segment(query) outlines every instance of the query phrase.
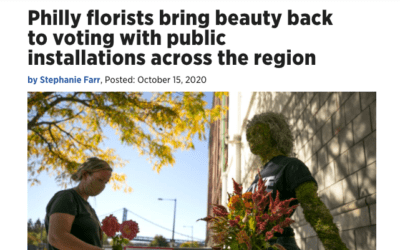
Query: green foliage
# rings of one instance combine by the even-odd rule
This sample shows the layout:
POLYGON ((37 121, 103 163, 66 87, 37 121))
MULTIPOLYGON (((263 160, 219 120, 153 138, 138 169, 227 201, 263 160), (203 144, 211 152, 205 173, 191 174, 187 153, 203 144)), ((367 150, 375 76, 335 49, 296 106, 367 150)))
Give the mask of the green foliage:
MULTIPOLYGON (((217 105, 211 109, 206 108, 207 104, 204 100, 204 93, 187 92, 179 93, 166 92, 158 93, 153 93, 151 98, 143 96, 142 92, 30 92, 28 96, 28 173, 31 177, 28 181, 33 185, 39 182, 36 176, 44 171, 55 175, 58 183, 66 188, 68 177, 77 170, 80 164, 90 157, 95 156, 108 162, 113 167, 123 167, 127 162, 122 160, 111 148, 103 148, 102 144, 106 138, 103 132, 103 128, 112 128, 119 137, 120 142, 137 150, 143 155, 147 155, 154 169, 158 172, 165 166, 173 166, 175 162, 173 154, 178 149, 183 150, 194 149, 193 140, 196 136, 201 140, 206 138, 206 126, 211 122, 219 119, 222 112, 226 112, 226 108, 217 105)), ((119 190, 124 185, 124 192, 132 192, 131 188, 125 184, 125 174, 118 174, 114 172, 111 178, 113 190, 119 190)), ((215 93, 217 98, 227 94, 223 92, 215 93)))
POLYGON ((126 245, 131 242, 129 240, 129 239, 124 238, 120 235, 118 236, 116 236, 111 239, 110 244, 110 245, 114 246, 115 244, 115 246, 119 245, 121 246, 126 245))
POLYGON ((165 238, 161 235, 155 235, 155 236, 153 240, 149 245, 149 246, 154 247, 168 247, 169 245, 169 244, 165 238))
POLYGON ((41 243, 47 243, 47 235, 46 231, 44 227, 42 227, 38 232, 32 231, 27 233, 27 244, 29 245, 33 245, 38 246, 40 242, 41 243), (42 229, 42 233, 41 231, 42 229))
POLYGON ((103 236, 102 237, 102 244, 105 245, 109 245, 110 243, 108 241, 108 236, 103 232, 102 231, 103 236))
MULTIPOLYGON (((264 164, 276 156, 281 155, 288 155, 293 147, 293 138, 289 127, 283 115, 278 114, 271 112, 267 112, 254 116, 247 125, 246 136, 252 153, 260 156, 264 164)), ((302 206, 305 218, 312 226, 326 249, 348 249, 342 241, 339 234, 339 230, 333 222, 333 218, 326 206, 319 198, 317 194, 317 187, 314 182, 306 182, 296 188, 296 196, 302 206)))
POLYGON ((309 222, 316 232, 319 238, 323 244, 326 250, 346 250, 348 249, 342 241, 340 237, 338 228, 333 222, 333 218, 328 209, 325 205, 320 199, 317 194, 317 187, 314 182, 307 182, 302 184, 296 188, 296 195, 303 209, 305 219, 309 222))
POLYGON ((28 232, 27 237, 27 244, 30 245, 34 245, 38 246, 39 241, 40 242, 39 238, 38 238, 36 233, 32 232, 28 232))
POLYGON ((247 134, 249 129, 250 128, 257 124, 262 124, 266 125, 267 129, 261 133, 268 133, 270 138, 270 147, 274 147, 285 155, 289 155, 291 152, 293 147, 293 143, 294 139, 289 126, 286 119, 283 115, 279 113, 270 112, 266 112, 254 116, 247 124, 246 130, 247 134))
POLYGON ((34 228, 34 226, 32 220, 33 219, 29 219, 27 225, 28 232, 32 232, 34 228))
POLYGON ((187 241, 189 242, 185 242, 180 245, 180 248, 191 247, 197 248, 201 246, 200 245, 199 242, 195 241, 191 242, 193 241, 187 241))
POLYGON ((251 123, 252 125, 247 127, 246 133, 246 137, 249 144, 250 149, 253 154, 260 156, 261 159, 264 165, 265 164, 275 157, 281 155, 285 155, 276 145, 271 135, 271 131, 268 124, 260 123, 251 123))
POLYGON ((34 225, 33 230, 34 232, 38 233, 43 229, 44 225, 43 226, 40 220, 41 219, 37 219, 37 220, 34 225))

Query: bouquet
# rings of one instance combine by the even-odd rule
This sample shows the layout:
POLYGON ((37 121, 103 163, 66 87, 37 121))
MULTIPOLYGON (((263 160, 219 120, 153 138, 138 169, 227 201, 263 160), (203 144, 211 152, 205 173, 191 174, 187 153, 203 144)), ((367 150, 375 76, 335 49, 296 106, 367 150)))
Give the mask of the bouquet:
POLYGON ((122 244, 127 244, 130 240, 134 239, 139 231, 139 229, 138 225, 135 221, 129 220, 130 221, 125 221, 121 224, 119 224, 117 218, 112 215, 108 216, 104 219, 103 219, 101 228, 105 233, 107 236, 112 238, 112 244, 113 250, 122 250, 122 244), (120 235, 116 235, 117 231, 122 233, 120 235))
POLYGON ((213 210, 214 216, 210 216, 200 219, 211 223, 212 238, 215 245, 214 248, 221 248, 235 250, 245 250, 266 249, 270 248, 284 250, 285 248, 278 244, 271 245, 268 241, 273 237, 275 232, 283 233, 283 229, 295 221, 289 218, 297 205, 289 207, 289 203, 296 198, 280 201, 278 190, 275 201, 272 197, 272 192, 267 192, 265 188, 265 181, 263 181, 259 172, 259 178, 256 191, 254 193, 248 192, 242 194, 242 187, 233 180, 234 190, 234 194, 228 194, 229 203, 228 204, 229 212, 223 205, 213 205, 213 210))

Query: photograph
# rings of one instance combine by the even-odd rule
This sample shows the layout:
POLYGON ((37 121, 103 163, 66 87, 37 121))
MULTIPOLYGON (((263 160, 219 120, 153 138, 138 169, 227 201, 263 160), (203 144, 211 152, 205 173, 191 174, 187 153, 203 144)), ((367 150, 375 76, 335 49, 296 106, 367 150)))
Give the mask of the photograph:
POLYGON ((116 249, 143 248, 256 249, 370 249, 376 245, 376 92, 118 92, 28 92, 28 248, 33 249, 116 249))

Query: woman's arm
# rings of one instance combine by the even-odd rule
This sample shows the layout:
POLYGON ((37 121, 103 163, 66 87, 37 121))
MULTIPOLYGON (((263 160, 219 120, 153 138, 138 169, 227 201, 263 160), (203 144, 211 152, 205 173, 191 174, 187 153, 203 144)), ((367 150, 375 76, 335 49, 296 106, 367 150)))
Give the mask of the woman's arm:
POLYGON ((346 250, 348 249, 342 241, 340 237, 338 228, 333 222, 333 218, 328 209, 325 205, 320 199, 317 194, 317 187, 314 182, 310 181, 304 183, 300 185, 295 189, 296 195, 303 209, 305 218, 311 225, 314 229, 326 250, 346 250))
POLYGON ((71 229, 75 216, 69 214, 61 213, 55 213, 50 216, 48 238, 48 242, 53 246, 61 250, 102 250, 100 247, 94 246, 84 242, 76 237, 70 233, 71 229))

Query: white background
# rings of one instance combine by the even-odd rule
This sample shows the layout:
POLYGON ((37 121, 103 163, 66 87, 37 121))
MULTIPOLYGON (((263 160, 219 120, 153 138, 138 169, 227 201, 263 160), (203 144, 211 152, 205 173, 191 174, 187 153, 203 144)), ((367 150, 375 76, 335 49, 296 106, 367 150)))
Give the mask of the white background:
POLYGON ((378 106, 378 150, 379 166, 377 175, 379 188, 378 231, 378 250, 390 245, 395 237, 389 242, 384 239, 395 235, 394 209, 397 191, 391 186, 397 182, 398 166, 396 158, 398 154, 398 97, 400 45, 400 1, 201 1, 82 1, 54 2, 46 1, 5 1, 0 4, 1 41, 1 135, 2 147, 1 154, 3 172, 1 185, 2 195, 2 214, 6 219, 1 228, 3 237, 2 248, 4 244, 15 249, 24 249, 26 245, 26 132, 26 103, 27 91, 257 91, 377 91, 378 106), (87 29, 97 33, 115 33, 115 45, 111 50, 115 53, 146 53, 146 66, 28 66, 28 50, 45 53, 54 53, 57 49, 66 52, 81 49, 94 52, 104 48, 100 46, 55 46, 51 33, 68 33, 87 29), (226 34, 224 46, 176 46, 168 51, 164 40, 162 46, 120 46, 118 33, 126 33, 141 29, 155 29, 158 33, 165 34, 170 32, 185 33, 195 29, 199 31, 204 30, 194 26, 167 26, 161 27, 157 25, 160 8, 170 13, 179 13, 182 8, 187 13, 210 13, 210 25, 207 29, 226 34), (165 77, 180 76, 207 76, 207 84, 111 84, 95 85, 85 84, 75 85, 28 84, 27 77, 56 77, 90 76, 103 78, 107 75, 116 77, 159 76, 165 77), (91 9, 99 9, 101 13, 119 13, 123 8, 128 13, 144 12, 153 14, 154 25, 148 26, 86 26, 86 12, 91 9), (260 13, 265 10, 274 13, 283 13, 279 27, 274 29, 269 26, 214 26, 216 8, 225 13, 260 13), (317 62, 315 66, 286 66, 280 69, 264 65, 254 66, 252 59, 254 53, 282 53, 291 48, 292 53, 316 53, 317 62), (53 9, 69 9, 71 13, 82 13, 79 26, 75 29, 65 26, 41 26, 38 21, 32 26, 28 26, 28 10, 42 10, 52 13, 53 9), (150 53, 212 53, 212 66, 151 66, 150 53), (287 26, 287 9, 297 13, 322 13, 323 8, 332 14, 333 26, 287 26), (250 57, 247 66, 218 66, 217 51, 228 49, 238 54, 245 53, 250 57), (46 46, 29 46, 27 34, 29 30, 49 35, 46 46))

